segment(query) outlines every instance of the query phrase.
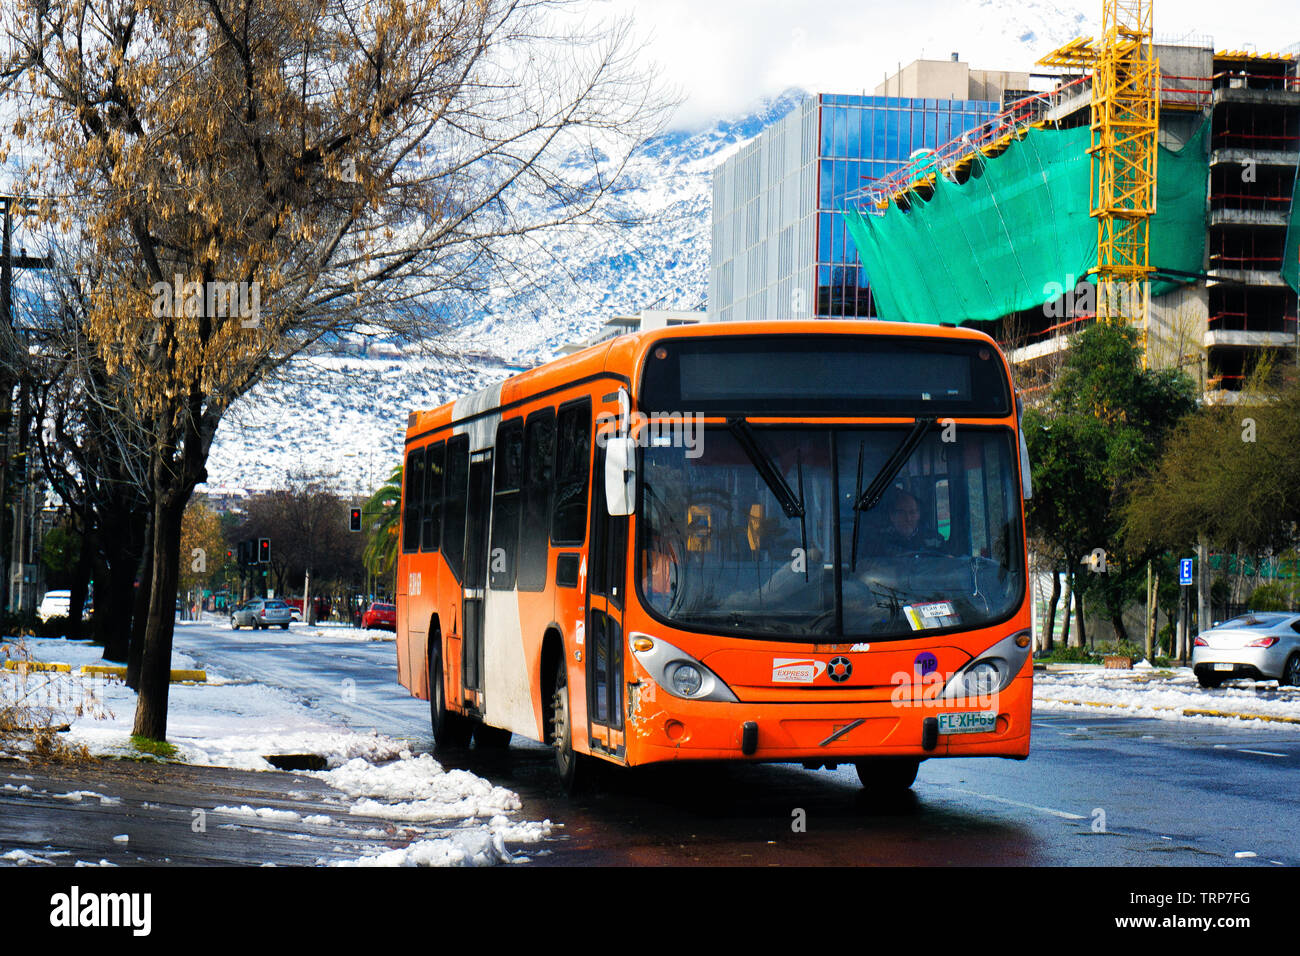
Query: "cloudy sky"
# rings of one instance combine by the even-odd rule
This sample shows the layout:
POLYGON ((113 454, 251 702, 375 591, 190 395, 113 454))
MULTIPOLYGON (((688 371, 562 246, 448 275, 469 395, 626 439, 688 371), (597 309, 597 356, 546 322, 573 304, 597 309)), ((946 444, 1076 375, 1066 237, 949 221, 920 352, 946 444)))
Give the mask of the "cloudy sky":
MULTIPOLYGON (((945 59, 954 51, 975 68, 1030 70, 1035 57, 1078 35, 1100 33, 1101 0, 899 0, 889 3, 864 0, 591 0, 594 10, 631 16, 644 43, 644 52, 686 97, 673 125, 689 128, 744 111, 759 98, 793 87, 822 92, 868 92, 898 65, 920 58, 945 59)), ((1272 52, 1300 41, 1300 21, 1295 0, 1155 0, 1154 24, 1157 40, 1211 39, 1216 49, 1247 47, 1272 52)))

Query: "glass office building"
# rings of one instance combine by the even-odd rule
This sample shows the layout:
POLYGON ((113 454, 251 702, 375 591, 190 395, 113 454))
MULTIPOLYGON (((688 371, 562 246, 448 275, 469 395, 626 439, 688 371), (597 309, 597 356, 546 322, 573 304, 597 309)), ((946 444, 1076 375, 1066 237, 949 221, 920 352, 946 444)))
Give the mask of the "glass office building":
POLYGON ((840 213, 848 196, 903 165, 916 150, 939 146, 992 118, 1001 108, 1000 101, 822 94, 809 97, 720 166, 714 174, 712 251, 710 267, 709 310, 712 318, 724 321, 810 317, 853 317, 874 315, 868 282, 840 213))

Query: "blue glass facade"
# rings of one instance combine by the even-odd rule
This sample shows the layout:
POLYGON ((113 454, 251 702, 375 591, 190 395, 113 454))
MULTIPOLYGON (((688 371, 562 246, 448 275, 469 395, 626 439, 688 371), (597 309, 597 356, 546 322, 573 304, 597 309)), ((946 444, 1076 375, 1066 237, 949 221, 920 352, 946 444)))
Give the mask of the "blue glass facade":
POLYGON ((816 314, 820 317, 849 317, 874 315, 867 280, 841 214, 847 197, 863 188, 871 180, 885 176, 904 165, 917 149, 936 148, 991 119, 1001 108, 997 101, 945 100, 898 97, 823 94, 819 98, 819 132, 817 164, 816 314))

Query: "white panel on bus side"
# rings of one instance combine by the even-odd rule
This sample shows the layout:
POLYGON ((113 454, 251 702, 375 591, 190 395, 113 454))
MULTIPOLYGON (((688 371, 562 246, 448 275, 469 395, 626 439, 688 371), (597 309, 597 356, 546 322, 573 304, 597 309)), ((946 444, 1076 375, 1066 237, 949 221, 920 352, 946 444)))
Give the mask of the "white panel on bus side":
MULTIPOLYGON (((467 423, 452 426, 454 435, 468 434, 470 441, 470 451, 474 452, 493 447, 496 439, 496 430, 501 418, 500 413, 481 416, 467 423)), ((498 407, 500 402, 501 382, 455 400, 452 415, 453 421, 498 407)))
MULTIPOLYGON (((538 739, 540 732, 533 709, 532 686, 525 659, 518 598, 515 591, 495 591, 485 587, 484 652, 484 719, 493 726, 503 727, 532 739, 538 739)), ((454 434, 468 434, 471 452, 494 447, 501 413, 483 415, 467 423, 454 426, 454 434)), ((456 400, 453 410, 453 420, 494 409, 499 405, 501 385, 497 384, 456 400)))
POLYGON ((485 719, 491 725, 505 728, 534 740, 543 739, 544 735, 538 725, 533 706, 533 690, 524 650, 519 600, 516 590, 496 591, 487 589, 484 634, 484 673, 485 719))

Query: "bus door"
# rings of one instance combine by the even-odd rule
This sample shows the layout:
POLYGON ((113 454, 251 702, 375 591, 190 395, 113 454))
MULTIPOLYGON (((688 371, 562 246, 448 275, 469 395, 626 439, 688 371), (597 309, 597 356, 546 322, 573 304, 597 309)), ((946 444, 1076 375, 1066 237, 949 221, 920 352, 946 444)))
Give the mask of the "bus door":
POLYGON ((493 468, 493 451, 488 449, 471 455, 466 505, 465 560, 462 588, 462 683, 465 703, 483 714, 484 708, 483 686, 484 652, 485 593, 488 563, 488 540, 493 468))
POLYGON ((603 477, 605 454, 604 447, 597 447, 591 485, 591 530, 587 574, 586 650, 587 711, 590 747, 617 756, 624 756, 624 706, 623 702, 624 666, 623 618, 626 581, 625 568, 628 520, 626 516, 612 517, 608 514, 603 477))

